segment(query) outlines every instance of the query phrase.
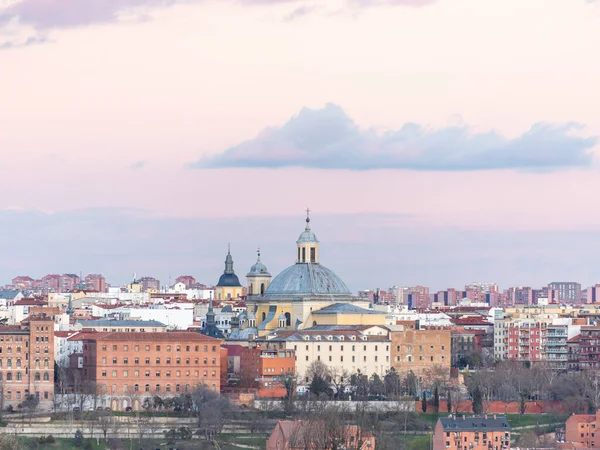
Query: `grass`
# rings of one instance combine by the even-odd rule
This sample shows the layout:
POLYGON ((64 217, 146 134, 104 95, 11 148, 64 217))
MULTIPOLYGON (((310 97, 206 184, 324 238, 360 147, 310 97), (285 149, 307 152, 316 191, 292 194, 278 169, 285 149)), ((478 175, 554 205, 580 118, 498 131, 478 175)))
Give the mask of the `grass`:
POLYGON ((218 435, 216 439, 223 449, 224 450, 235 449, 239 449, 241 448, 236 446, 232 444, 242 444, 259 448, 264 448, 268 437, 266 433, 264 434, 257 433, 253 434, 224 433, 223 433, 218 435))
MULTIPOLYGON (((43 444, 39 444, 38 447, 30 447, 32 448, 36 448, 39 450, 81 450, 86 447, 76 447, 74 443, 74 439, 56 439, 56 442, 51 444, 47 443, 43 444)), ((102 442, 98 445, 95 440, 90 440, 93 450, 105 450, 107 449, 106 445, 102 442)), ((20 439, 27 447, 29 443, 36 438, 24 437, 20 439)))
MULTIPOLYGON (((515 427, 530 426, 538 424, 546 424, 564 422, 566 421, 570 414, 540 414, 542 415, 532 414, 523 415, 515 414, 510 414, 506 415, 502 414, 497 414, 497 416, 506 416, 507 419, 511 427, 515 427)), ((424 422, 435 425, 439 417, 447 417, 449 413, 445 412, 436 414, 432 413, 422 413, 418 414, 418 418, 424 422)), ((473 414, 466 414, 467 418, 473 414)), ((461 414, 457 414, 458 417, 461 414)))

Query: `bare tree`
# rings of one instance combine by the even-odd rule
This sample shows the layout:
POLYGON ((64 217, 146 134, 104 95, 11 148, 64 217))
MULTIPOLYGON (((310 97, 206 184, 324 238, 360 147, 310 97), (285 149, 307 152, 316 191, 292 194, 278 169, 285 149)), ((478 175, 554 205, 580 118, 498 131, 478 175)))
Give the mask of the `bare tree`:
POLYGON ((336 366, 328 370, 328 374, 334 389, 336 397, 341 400, 346 398, 346 389, 350 383, 350 375, 348 371, 342 367, 336 366))

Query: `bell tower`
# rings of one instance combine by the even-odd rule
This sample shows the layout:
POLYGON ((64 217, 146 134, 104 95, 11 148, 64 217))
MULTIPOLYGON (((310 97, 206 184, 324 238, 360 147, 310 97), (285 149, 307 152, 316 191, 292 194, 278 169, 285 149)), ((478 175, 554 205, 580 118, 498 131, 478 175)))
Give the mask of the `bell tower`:
POLYGON ((305 230, 299 237, 297 241, 297 256, 296 263, 302 264, 304 263, 315 264, 319 264, 319 242, 315 235, 311 230, 310 225, 310 209, 306 208, 306 223, 305 230))
POLYGON ((261 260, 261 256, 260 247, 257 250, 257 261, 246 275, 247 279, 247 296, 263 296, 268 288, 272 277, 261 260))

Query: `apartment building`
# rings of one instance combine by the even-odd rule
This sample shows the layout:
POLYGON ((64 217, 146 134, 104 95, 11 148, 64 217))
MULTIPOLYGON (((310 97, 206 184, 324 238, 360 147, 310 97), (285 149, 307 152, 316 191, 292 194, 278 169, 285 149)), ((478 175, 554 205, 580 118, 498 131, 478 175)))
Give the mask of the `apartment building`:
POLYGON ((54 393, 54 320, 50 317, 42 315, 35 317, 30 317, 19 325, 0 327, 0 394, 4 399, 4 407, 11 405, 15 407, 30 395, 34 395, 39 399, 41 407, 48 407, 52 404, 54 393))
POLYGON ((453 416, 438 419, 434 432, 433 441, 433 450, 506 450, 510 449, 511 428, 504 416, 489 416, 479 417, 453 416))
POLYGON ((84 378, 96 383, 101 393, 107 397, 112 410, 124 410, 129 407, 138 410, 143 403, 144 399, 156 395, 172 396, 191 392, 197 385, 204 385, 218 392, 220 389, 221 341, 198 333, 179 332, 139 332, 101 332, 87 333, 83 338, 83 368, 84 378))
POLYGON ((600 326, 582 326, 579 341, 579 366, 581 370, 592 369, 596 369, 600 368, 600 326))
POLYGON ((547 361, 552 369, 564 371, 568 370, 568 327, 565 325, 558 325, 550 324, 542 327, 542 360, 547 361))
POLYGON ((576 448, 588 448, 588 449, 600 447, 600 435, 598 432, 600 425, 600 411, 595 414, 574 414, 570 416, 565 425, 565 447, 576 448))
POLYGON ((370 377, 373 373, 383 377, 390 367, 390 349, 391 341, 389 337, 387 328, 380 326, 337 326, 321 325, 309 329, 301 330, 285 330, 272 333, 257 341, 265 349, 294 350, 296 362, 296 372, 304 382, 308 382, 307 371, 308 367, 315 361, 321 361, 331 368, 341 373, 345 372, 351 375, 359 372, 370 377))
POLYGON ((286 376, 293 376, 295 372, 296 359, 294 350, 282 349, 265 349, 255 345, 251 347, 241 347, 239 374, 244 377, 249 377, 258 382, 258 397, 278 398, 285 397, 286 393, 285 385, 282 379, 286 376))
POLYGON ((441 367, 450 371, 451 363, 451 331, 445 327, 431 327, 421 330, 402 325, 389 326, 391 341, 391 362, 390 366, 400 373, 411 371, 420 378, 424 377, 428 371, 435 367, 441 367))

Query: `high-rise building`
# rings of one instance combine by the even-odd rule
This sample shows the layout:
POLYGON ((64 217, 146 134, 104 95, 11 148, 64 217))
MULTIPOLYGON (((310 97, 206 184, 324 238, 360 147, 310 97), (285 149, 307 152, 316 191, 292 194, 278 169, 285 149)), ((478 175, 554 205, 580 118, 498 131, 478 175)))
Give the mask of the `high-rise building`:
POLYGON ((137 280, 137 282, 141 284, 141 288, 143 292, 154 291, 158 292, 159 290, 160 292, 160 281, 156 279, 153 277, 143 277, 137 280))
POLYGON ((98 292, 106 292, 106 281, 102 274, 89 274, 84 278, 84 283, 86 290, 98 292))
POLYGON ((576 282, 553 282, 548 285, 548 289, 557 290, 559 294, 559 300, 563 302, 579 302, 581 299, 581 284, 576 282))

